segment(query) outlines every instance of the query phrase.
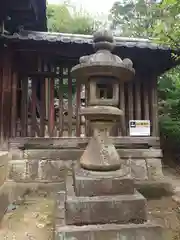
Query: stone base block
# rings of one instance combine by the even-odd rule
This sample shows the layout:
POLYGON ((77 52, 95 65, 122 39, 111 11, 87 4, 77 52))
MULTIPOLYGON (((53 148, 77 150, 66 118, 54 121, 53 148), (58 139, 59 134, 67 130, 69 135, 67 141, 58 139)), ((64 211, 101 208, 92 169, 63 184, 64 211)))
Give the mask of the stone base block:
POLYGON ((78 196, 90 196, 88 197, 95 196, 117 195, 120 194, 134 194, 134 185, 133 180, 128 172, 128 168, 126 169, 121 169, 117 171, 104 172, 100 172, 88 171, 81 168, 77 164, 74 169, 74 183, 75 195, 78 196))
POLYGON ((6 180, 8 173, 8 160, 9 160, 8 156, 8 152, 0 152, 0 186, 3 185, 6 180))
POLYGON ((66 211, 65 216, 66 224, 69 225, 99 224, 114 223, 140 223, 144 222, 147 218, 146 205, 146 200, 137 190, 134 194, 130 195, 129 194, 125 195, 115 195, 103 196, 83 197, 79 197, 75 196, 74 189, 70 181, 67 185, 67 195, 65 203, 65 209, 66 211))
POLYGON ((3 184, 0 188, 0 221, 1 221, 8 207, 9 203, 9 195, 7 189, 6 191, 7 184, 3 184))
POLYGON ((65 240, 69 239, 76 240, 86 240, 84 239, 93 240, 121 240, 119 239, 126 240, 162 240, 163 238, 163 229, 159 226, 154 224, 148 223, 144 223, 146 224, 141 224, 135 225, 137 224, 119 225, 113 224, 97 225, 75 226, 66 226, 56 227, 55 240, 65 240))

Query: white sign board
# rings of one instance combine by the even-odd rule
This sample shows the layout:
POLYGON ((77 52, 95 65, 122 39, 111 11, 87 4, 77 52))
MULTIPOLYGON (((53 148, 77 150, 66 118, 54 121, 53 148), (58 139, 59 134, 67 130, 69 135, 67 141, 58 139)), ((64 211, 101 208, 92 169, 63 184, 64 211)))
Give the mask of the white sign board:
POLYGON ((150 136, 150 120, 130 120, 129 123, 129 130, 130 136, 150 136))

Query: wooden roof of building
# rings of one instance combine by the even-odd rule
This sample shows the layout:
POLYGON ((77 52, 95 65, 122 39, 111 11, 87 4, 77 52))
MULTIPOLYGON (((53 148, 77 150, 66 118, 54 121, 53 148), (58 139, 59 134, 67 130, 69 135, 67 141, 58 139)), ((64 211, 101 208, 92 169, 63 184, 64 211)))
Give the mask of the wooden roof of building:
POLYGON ((18 28, 22 27, 27 30, 45 31, 47 30, 46 11, 46 0, 3 0, 1 1, 0 2, 0 24, 4 23, 5 30, 6 30, 11 33, 15 32, 19 29, 18 28))
MULTIPOLYGON (((78 60, 81 56, 86 55, 92 54, 94 52, 93 47, 93 37, 90 35, 73 34, 57 33, 43 32, 27 31, 23 31, 12 35, 1 35, 0 40, 7 44, 11 44, 16 50, 20 49, 29 50, 27 51, 35 50, 41 52, 50 52, 57 56, 57 58, 61 58, 65 60, 78 60)), ((156 75, 156 76, 161 74, 180 63, 172 57, 172 52, 170 48, 163 46, 158 45, 149 40, 150 39, 133 38, 115 37, 116 43, 116 47, 114 53, 123 58, 129 57, 133 61, 136 72, 147 75, 148 74, 156 75)))

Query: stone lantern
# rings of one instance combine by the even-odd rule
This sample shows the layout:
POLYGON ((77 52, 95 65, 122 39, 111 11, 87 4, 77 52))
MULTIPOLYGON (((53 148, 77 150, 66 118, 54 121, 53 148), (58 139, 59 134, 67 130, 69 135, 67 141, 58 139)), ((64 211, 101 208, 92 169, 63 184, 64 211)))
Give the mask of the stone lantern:
POLYGON ((75 66, 72 70, 72 74, 77 80, 81 79, 81 83, 85 85, 88 81, 89 87, 89 99, 88 106, 81 110, 80 114, 90 121, 93 131, 93 135, 87 147, 80 160, 80 163, 83 168, 88 170, 103 171, 110 171, 119 169, 121 165, 121 161, 117 152, 109 137, 109 133, 115 122, 119 120, 120 116, 123 114, 122 110, 117 108, 119 100, 119 85, 120 81, 127 81, 133 78, 134 72, 132 61, 128 58, 123 60, 118 56, 111 53, 115 46, 115 42, 111 33, 105 30, 104 31, 100 31, 94 34, 94 48, 96 52, 89 56, 84 56, 80 58, 80 64, 75 66))
POLYGON ((80 64, 72 68, 72 73, 77 80, 82 79, 82 84, 88 83, 90 89, 88 106, 81 110, 81 114, 90 121, 93 129, 93 135, 89 143, 80 160, 80 167, 78 161, 73 167, 73 174, 67 178, 66 187, 66 194, 63 196, 64 200, 64 212, 65 218, 56 229, 56 239, 73 239, 80 240, 89 239, 98 240, 102 239, 111 240, 128 240, 132 239, 145 240, 162 240, 162 228, 156 224, 152 224, 147 221, 147 216, 146 199, 135 189, 134 182, 128 167, 126 164, 121 164, 120 158, 116 150, 109 137, 109 130, 118 119, 123 114, 122 110, 117 108, 118 101, 119 81, 127 81, 133 77, 134 71, 132 67, 132 62, 128 59, 122 61, 119 57, 111 53, 114 46, 114 42, 112 36, 106 31, 95 33, 94 40, 94 46, 96 53, 90 56, 81 57, 80 64))

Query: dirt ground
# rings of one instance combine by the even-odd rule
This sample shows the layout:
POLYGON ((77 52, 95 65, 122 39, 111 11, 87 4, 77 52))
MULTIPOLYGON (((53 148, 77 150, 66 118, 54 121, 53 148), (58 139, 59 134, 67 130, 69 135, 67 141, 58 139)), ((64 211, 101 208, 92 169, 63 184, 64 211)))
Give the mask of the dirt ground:
POLYGON ((54 202, 50 199, 39 196, 28 196, 26 199, 17 209, 5 214, 5 216, 2 222, 0 229, 0 239, 5 240, 53 240, 53 222, 54 202))
POLYGON ((155 221, 160 224, 166 229, 165 236, 165 240, 180 240, 180 204, 179 204, 172 200, 172 197, 163 197, 162 199, 154 200, 149 200, 148 202, 148 206, 149 220, 155 221))
MULTIPOLYGON (((38 193, 27 195, 23 202, 16 209, 6 213, 0 227, 0 239, 5 240, 53 240, 53 236, 54 216, 55 202, 50 197, 46 196, 39 195, 38 193)), ((149 220, 154 220, 165 227, 166 231, 165 240, 180 240, 180 204, 176 202, 170 197, 163 197, 162 199, 152 200, 148 200, 148 210, 149 220)), ((166 172, 171 179, 176 182, 176 184, 180 186, 180 174, 178 173, 177 175, 171 172, 169 173, 166 172)))

